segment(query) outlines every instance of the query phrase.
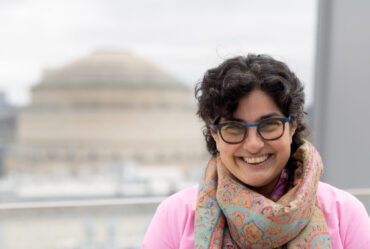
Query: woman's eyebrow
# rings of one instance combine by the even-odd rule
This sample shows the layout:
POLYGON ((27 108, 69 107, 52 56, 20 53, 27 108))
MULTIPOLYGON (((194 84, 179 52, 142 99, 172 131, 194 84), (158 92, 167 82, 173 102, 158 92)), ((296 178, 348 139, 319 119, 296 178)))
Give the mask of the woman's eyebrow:
POLYGON ((260 121, 261 121, 261 120, 273 117, 279 117, 283 116, 281 114, 276 112, 273 112, 262 116, 257 120, 260 121))
POLYGON ((246 121, 245 120, 233 117, 228 117, 230 118, 224 118, 225 121, 234 121, 246 123, 246 121))
MULTIPOLYGON (((281 114, 276 112, 272 112, 262 116, 256 120, 256 123, 260 122, 262 120, 273 117, 279 117, 283 116, 281 114)), ((234 117, 229 117, 231 118, 225 118, 226 121, 236 121, 245 123, 249 123, 245 121, 245 120, 234 117)))

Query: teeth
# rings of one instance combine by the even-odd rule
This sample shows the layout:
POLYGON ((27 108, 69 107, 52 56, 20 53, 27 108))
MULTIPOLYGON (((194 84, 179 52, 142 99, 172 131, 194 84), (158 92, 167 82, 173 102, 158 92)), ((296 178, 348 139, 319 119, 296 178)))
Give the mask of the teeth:
POLYGON ((245 157, 243 158, 245 162, 252 164, 255 164, 260 163, 264 161, 268 158, 268 155, 263 155, 265 156, 250 158, 245 158, 245 157))

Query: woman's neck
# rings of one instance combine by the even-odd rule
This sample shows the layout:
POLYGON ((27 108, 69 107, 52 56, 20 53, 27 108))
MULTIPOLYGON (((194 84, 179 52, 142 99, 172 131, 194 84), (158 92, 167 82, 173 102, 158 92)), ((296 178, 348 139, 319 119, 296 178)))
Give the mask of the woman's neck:
POLYGON ((276 178, 269 184, 265 186, 261 187, 250 187, 250 188, 268 198, 272 200, 277 201, 283 194, 284 196, 287 187, 289 176, 289 170, 286 168, 284 168, 279 176, 276 178))

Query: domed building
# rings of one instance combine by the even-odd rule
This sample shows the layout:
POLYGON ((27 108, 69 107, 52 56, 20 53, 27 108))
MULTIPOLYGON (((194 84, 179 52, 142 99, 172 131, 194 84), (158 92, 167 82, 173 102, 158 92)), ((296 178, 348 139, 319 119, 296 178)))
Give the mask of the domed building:
POLYGON ((8 174, 16 173, 49 174, 57 173, 78 174, 85 172, 99 173, 112 164, 119 162, 134 162, 138 165, 149 166, 159 166, 172 165, 190 171, 206 161, 207 155, 201 132, 201 123, 195 114, 196 110, 192 94, 192 89, 161 70, 153 64, 128 52, 106 51, 97 51, 86 57, 81 58, 63 67, 51 70, 46 70, 40 82, 31 89, 31 103, 19 111, 17 119, 16 143, 8 155, 5 167, 8 174))

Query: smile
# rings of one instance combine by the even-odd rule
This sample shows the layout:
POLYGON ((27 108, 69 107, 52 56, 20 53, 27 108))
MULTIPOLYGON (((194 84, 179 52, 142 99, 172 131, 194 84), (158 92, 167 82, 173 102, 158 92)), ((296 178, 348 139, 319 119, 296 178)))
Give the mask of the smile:
POLYGON ((265 156, 253 157, 243 157, 243 160, 248 163, 251 164, 257 164, 261 163, 265 161, 269 158, 269 155, 263 155, 265 156))

